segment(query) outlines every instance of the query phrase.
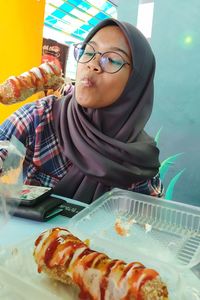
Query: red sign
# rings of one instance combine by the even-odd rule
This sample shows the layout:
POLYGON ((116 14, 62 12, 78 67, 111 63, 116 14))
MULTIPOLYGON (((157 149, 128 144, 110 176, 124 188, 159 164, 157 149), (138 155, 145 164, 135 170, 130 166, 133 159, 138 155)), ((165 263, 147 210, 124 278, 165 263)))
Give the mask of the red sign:
POLYGON ((67 45, 61 44, 53 40, 49 39, 43 38, 42 57, 42 63, 47 62, 53 62, 61 69, 63 74, 65 75, 66 67, 66 63, 68 55, 69 48, 67 45))

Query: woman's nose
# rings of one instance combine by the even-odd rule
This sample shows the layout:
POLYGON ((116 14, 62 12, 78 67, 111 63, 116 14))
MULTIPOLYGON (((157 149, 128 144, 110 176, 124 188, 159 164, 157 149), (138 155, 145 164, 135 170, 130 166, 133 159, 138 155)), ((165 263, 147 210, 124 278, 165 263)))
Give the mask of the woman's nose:
POLYGON ((102 72, 102 69, 99 62, 100 62, 100 56, 96 54, 93 58, 92 60, 87 63, 89 69, 93 70, 94 71, 99 73, 102 72))

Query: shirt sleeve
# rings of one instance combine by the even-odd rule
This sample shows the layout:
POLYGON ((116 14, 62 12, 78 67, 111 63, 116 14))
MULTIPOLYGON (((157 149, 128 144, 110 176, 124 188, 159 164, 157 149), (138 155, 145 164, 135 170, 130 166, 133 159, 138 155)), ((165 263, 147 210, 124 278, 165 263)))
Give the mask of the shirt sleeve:
MULTIPOLYGON (((40 121, 44 113, 44 102, 42 99, 35 102, 33 102, 26 104, 9 116, 0 126, 0 141, 10 140, 12 136, 14 136, 26 147, 30 144, 35 135, 35 129, 40 121)), ((0 149, 0 160, 4 160, 7 154, 7 153, 4 149, 0 149)))
POLYGON ((160 178, 159 172, 156 176, 151 179, 141 182, 134 184, 128 189, 131 191, 140 193, 156 197, 160 197, 159 198, 164 196, 164 190, 162 182, 160 178))
POLYGON ((24 144, 26 143, 26 140, 28 132, 30 128, 30 125, 33 120, 33 118, 32 114, 33 110, 31 104, 27 104, 15 112, 9 117, 4 121, 0 127, 0 140, 10 140, 13 135, 24 144))
MULTIPOLYGON (((28 134, 28 132, 30 128, 30 123, 32 122, 33 118, 31 114, 30 107, 32 106, 29 104, 27 104, 9 116, 0 126, 0 141, 9 141, 13 135, 21 142, 26 146, 26 142, 28 134)), ((0 166, 2 166, 2 161, 4 161, 7 155, 7 151, 4 149, 0 149, 0 166)))

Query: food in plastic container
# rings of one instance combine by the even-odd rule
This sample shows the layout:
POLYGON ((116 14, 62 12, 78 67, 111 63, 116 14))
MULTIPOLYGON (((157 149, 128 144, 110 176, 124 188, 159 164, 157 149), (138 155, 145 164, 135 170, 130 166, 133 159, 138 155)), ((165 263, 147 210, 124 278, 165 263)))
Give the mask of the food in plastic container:
POLYGON ((72 218, 68 225, 68 229, 83 240, 89 238, 92 246, 100 239, 104 240, 104 247, 111 243, 124 247, 134 255, 147 256, 151 261, 156 260, 169 263, 179 267, 189 269, 200 263, 200 208, 198 207, 148 196, 128 191, 116 189, 106 193, 88 207, 72 218))
POLYGON ((106 254, 91 250, 86 244, 70 233, 67 229, 61 228, 54 228, 46 231, 39 236, 35 243, 34 257, 38 265, 39 272, 43 271, 53 278, 68 284, 76 284, 80 289, 79 297, 83 300, 87 299, 96 300, 107 300, 111 299, 120 300, 126 299, 139 300, 168 300, 168 293, 166 285, 162 282, 157 271, 145 267, 142 263, 138 262, 125 263, 123 260, 109 258, 106 254))

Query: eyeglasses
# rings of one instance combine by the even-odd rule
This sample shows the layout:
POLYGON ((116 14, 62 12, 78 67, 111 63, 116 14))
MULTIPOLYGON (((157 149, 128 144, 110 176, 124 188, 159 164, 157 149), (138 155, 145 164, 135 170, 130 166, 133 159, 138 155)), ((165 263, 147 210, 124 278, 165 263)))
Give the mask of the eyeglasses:
POLYGON ((127 64, 130 65, 130 63, 126 62, 123 58, 119 53, 113 51, 109 51, 102 53, 98 51, 96 51, 92 45, 88 43, 79 43, 74 45, 74 56, 77 62, 80 63, 87 63, 92 60, 95 56, 96 54, 100 54, 99 64, 103 71, 113 74, 121 70, 123 66, 127 64))

